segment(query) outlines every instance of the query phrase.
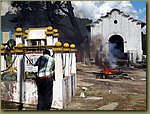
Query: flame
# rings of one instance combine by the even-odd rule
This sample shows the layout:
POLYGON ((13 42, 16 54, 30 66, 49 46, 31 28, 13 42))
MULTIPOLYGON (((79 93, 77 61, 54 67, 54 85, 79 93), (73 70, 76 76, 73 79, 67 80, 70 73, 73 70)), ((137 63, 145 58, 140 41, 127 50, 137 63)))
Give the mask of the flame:
POLYGON ((121 71, 117 69, 111 69, 108 67, 103 67, 102 70, 103 68, 102 72, 106 74, 110 74, 119 73, 121 71))

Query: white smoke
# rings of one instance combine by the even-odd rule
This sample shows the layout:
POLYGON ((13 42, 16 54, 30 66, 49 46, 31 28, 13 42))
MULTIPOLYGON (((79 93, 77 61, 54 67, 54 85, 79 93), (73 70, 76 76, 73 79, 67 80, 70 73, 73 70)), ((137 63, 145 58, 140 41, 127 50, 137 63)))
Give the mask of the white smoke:
MULTIPOLYGON (((114 52, 116 52, 117 55, 117 52, 116 51, 120 51, 116 49, 116 44, 115 43, 111 43, 109 44, 110 48, 109 46, 110 50, 110 54, 109 52, 108 60, 112 68, 116 68, 117 66, 117 61, 115 57, 114 52)), ((119 54, 119 53, 118 52, 118 54, 119 54)))

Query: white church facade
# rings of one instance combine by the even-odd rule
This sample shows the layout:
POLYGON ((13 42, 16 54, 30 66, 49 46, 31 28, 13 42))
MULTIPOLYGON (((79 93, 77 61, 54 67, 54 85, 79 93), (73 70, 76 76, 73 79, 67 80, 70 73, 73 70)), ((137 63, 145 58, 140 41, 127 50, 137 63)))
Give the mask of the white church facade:
POLYGON ((139 62, 137 61, 142 61, 143 50, 142 49, 142 36, 141 27, 142 29, 145 25, 146 24, 141 21, 134 19, 128 15, 125 15, 124 13, 117 9, 112 9, 107 15, 103 16, 96 21, 91 24, 90 23, 91 31, 91 50, 90 57, 92 58, 96 58, 93 56, 98 56, 99 59, 100 57, 102 62, 103 61, 102 59, 112 60, 114 58, 122 58, 126 56, 128 56, 128 59, 134 63, 139 62))

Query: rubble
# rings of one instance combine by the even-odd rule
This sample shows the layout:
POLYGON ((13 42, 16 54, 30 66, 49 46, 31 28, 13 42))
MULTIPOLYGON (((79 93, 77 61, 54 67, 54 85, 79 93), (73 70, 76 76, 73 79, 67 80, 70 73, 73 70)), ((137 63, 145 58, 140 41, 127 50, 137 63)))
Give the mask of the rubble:
POLYGON ((82 87, 82 90, 86 91, 88 89, 86 87, 82 87))
POLYGON ((83 69, 79 71, 77 71, 77 85, 78 87, 76 95, 72 102, 63 110, 146 110, 146 100, 147 102, 146 95, 146 72, 141 69, 131 69, 130 67, 126 67, 123 71, 124 76, 121 77, 123 78, 101 79, 95 78, 97 74, 101 72, 101 71, 98 66, 92 65, 94 64, 87 66, 83 66, 82 63, 78 63, 77 65, 79 69, 83 69), (80 106, 76 105, 80 103, 80 106), (93 84, 90 86, 88 85, 93 84))
POLYGON ((89 100, 103 100, 103 97, 99 97, 91 96, 92 97, 87 97, 84 99, 89 100))
POLYGON ((85 98, 85 96, 84 92, 81 92, 80 97, 85 98))

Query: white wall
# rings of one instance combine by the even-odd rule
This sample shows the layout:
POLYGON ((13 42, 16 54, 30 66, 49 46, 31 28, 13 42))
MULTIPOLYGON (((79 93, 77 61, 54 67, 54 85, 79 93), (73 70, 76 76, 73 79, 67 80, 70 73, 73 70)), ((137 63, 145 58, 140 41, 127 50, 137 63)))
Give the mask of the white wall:
POLYGON ((123 38, 124 44, 124 51, 125 53, 129 51, 130 52, 134 52, 134 60, 136 63, 137 56, 139 61, 142 61, 142 52, 143 54, 142 47, 141 30, 141 25, 136 23, 139 21, 131 21, 134 19, 129 19, 129 17, 123 16, 123 13, 117 11, 117 10, 113 10, 107 17, 100 18, 103 20, 98 22, 100 23, 94 23, 94 27, 91 27, 91 40, 95 40, 93 38, 97 35, 101 36, 102 37, 98 37, 103 39, 103 43, 104 49, 106 52, 107 53, 109 53, 109 48, 108 41, 109 43, 109 38, 114 35, 119 35, 123 38), (117 24, 114 23, 114 20, 117 20, 117 24))

